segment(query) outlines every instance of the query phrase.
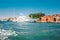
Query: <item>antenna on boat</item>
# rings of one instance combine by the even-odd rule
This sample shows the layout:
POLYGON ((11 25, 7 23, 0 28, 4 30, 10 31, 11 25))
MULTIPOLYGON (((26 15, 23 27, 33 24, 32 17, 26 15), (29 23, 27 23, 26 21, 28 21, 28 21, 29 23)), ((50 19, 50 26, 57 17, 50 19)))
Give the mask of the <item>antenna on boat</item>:
POLYGON ((15 8, 13 8, 13 15, 15 18, 15 8))

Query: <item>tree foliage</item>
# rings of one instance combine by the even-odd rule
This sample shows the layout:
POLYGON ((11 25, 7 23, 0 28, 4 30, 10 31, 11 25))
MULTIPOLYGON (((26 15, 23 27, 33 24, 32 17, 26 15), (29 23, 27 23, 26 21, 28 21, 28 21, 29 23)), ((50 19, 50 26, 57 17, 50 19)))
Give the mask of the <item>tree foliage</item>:
POLYGON ((29 17, 34 18, 39 18, 45 16, 45 13, 39 12, 41 13, 33 13, 29 14, 29 17))

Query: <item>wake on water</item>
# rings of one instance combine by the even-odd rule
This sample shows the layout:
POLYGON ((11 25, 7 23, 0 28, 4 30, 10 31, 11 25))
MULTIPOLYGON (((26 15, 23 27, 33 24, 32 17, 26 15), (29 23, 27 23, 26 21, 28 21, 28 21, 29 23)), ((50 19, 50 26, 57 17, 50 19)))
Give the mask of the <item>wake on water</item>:
POLYGON ((15 31, 9 30, 0 29, 0 40, 4 40, 10 36, 17 36, 16 32, 15 31))

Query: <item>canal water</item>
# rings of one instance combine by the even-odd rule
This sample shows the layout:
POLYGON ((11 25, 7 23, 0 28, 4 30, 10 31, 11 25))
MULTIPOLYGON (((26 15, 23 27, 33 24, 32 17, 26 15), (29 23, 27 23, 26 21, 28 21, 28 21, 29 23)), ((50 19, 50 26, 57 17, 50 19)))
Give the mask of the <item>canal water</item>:
POLYGON ((0 40, 60 40, 60 24, 58 23, 35 23, 21 22, 7 22, 3 21, 5 22, 0 21, 0 40))

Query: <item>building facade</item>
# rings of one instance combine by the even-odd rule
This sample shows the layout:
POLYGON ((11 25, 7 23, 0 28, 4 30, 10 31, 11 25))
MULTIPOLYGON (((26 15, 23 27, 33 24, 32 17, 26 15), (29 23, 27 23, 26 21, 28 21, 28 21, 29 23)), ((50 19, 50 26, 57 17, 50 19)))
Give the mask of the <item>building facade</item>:
POLYGON ((40 22, 60 22, 60 14, 55 14, 57 15, 52 15, 44 16, 40 18, 39 19, 40 22))

